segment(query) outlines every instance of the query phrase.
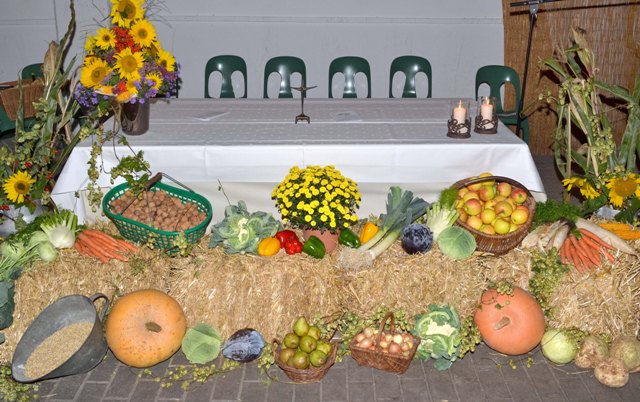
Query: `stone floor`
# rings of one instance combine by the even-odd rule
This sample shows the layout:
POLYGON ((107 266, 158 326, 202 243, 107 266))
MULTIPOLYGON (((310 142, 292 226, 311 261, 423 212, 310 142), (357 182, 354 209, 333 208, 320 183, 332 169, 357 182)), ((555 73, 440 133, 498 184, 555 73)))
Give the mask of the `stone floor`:
MULTIPOLYGON (((268 376, 260 372, 255 364, 246 365, 235 371, 213 377, 205 383, 193 383, 187 392, 177 385, 164 389, 155 379, 174 367, 187 363, 181 352, 165 362, 153 367, 151 376, 140 376, 142 370, 131 368, 119 363, 110 352, 99 366, 87 373, 40 382, 39 396, 41 401, 136 401, 216 401, 278 402, 397 401, 413 402, 424 401, 581 401, 640 401, 640 374, 632 375, 629 384, 619 389, 606 388, 594 378, 592 370, 581 370, 572 364, 560 367, 550 365, 537 349, 524 356, 504 357, 481 344, 476 352, 455 363, 449 371, 439 372, 433 369, 431 362, 413 361, 407 372, 400 375, 362 367, 349 357, 333 366, 321 382, 305 385, 291 383, 277 366, 272 367, 268 376)), ((562 188, 556 175, 552 158, 548 156, 535 157, 548 197, 560 200, 562 188)))

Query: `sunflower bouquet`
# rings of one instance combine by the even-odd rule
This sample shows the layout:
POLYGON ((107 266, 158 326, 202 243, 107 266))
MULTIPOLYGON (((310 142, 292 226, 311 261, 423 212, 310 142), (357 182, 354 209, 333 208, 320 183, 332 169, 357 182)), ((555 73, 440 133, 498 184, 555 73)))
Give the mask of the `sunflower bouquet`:
POLYGON ((576 191, 583 200, 581 207, 584 215, 590 215, 605 206, 618 211, 614 218, 619 221, 634 222, 640 209, 640 176, 637 169, 636 160, 640 150, 637 146, 640 133, 640 76, 637 77, 633 93, 622 87, 608 84, 595 77, 598 70, 594 64, 595 58, 583 34, 573 30, 574 45, 541 63, 561 80, 557 97, 545 93, 539 97, 557 105, 558 122, 553 150, 557 166, 567 191, 576 191), (608 111, 601 98, 605 96, 612 96, 628 113, 626 126, 619 144, 615 140, 612 127, 607 117, 608 111))
POLYGON ((75 89, 75 96, 84 107, 93 107, 109 101, 113 98, 120 103, 144 103, 147 99, 162 95, 169 96, 176 91, 179 78, 179 66, 173 56, 162 48, 153 25, 146 17, 146 11, 143 6, 145 0, 111 0, 112 6, 110 14, 111 25, 97 29, 96 34, 87 38, 85 45, 85 53, 79 84, 75 89))
POLYGON ((323 232, 327 230, 334 233, 355 223, 358 219, 355 211, 360 205, 361 195, 354 181, 345 177, 333 166, 309 166, 305 168, 293 167, 283 181, 273 190, 272 195, 281 214, 284 222, 302 229, 317 229, 323 232))

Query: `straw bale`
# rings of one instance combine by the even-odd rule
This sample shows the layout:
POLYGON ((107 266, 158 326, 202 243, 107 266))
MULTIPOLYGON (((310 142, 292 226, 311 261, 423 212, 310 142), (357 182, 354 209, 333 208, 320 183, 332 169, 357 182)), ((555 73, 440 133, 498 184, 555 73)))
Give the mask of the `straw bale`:
POLYGON ((311 318, 314 314, 329 315, 335 313, 341 303, 341 288, 337 282, 336 271, 332 266, 333 257, 316 260, 304 254, 286 255, 282 249, 278 255, 267 258, 250 255, 226 255, 220 247, 203 252, 203 262, 200 266, 192 265, 175 270, 170 280, 171 294, 184 308, 188 325, 205 322, 217 328, 223 337, 227 337, 237 330, 247 327, 258 329, 267 342, 290 331, 297 316, 304 315, 311 318))
MULTIPOLYGON (((579 274, 573 270, 563 278, 556 292, 550 300, 550 304, 554 307, 554 318, 549 324, 556 327, 570 327, 574 326, 583 330, 594 333, 638 335, 640 328, 640 262, 637 257, 622 254, 617 257, 616 263, 605 267, 594 274, 586 276, 579 274)), ((639 244, 636 240, 636 250, 639 244)))
MULTIPOLYGON (((15 284, 15 308, 12 325, 3 331, 7 339, 0 349, 0 362, 10 362, 14 351, 23 333, 42 310, 61 297, 78 294, 88 296, 98 293, 104 293, 112 302, 114 297, 142 288, 150 288, 165 289, 165 279, 168 275, 170 266, 153 251, 145 250, 141 251, 138 257, 145 265, 144 271, 137 274, 133 273, 128 263, 113 260, 108 265, 104 265, 91 258, 81 256, 73 249, 60 251, 59 257, 53 264, 38 263, 22 274, 15 284)), ((104 303, 101 299, 96 304, 99 311, 103 308, 104 303)))

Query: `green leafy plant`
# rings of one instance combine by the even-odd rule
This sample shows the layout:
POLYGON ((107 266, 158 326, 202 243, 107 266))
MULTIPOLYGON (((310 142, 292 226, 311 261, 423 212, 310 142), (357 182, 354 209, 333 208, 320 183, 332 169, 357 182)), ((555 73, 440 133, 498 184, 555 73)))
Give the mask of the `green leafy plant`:
POLYGON ((226 253, 230 254, 241 253, 257 253, 257 247, 259 243, 263 238, 273 236, 282 229, 282 225, 270 214, 261 211, 250 213, 249 212, 244 201, 240 200, 237 205, 230 205, 225 208, 225 216, 223 220, 217 224, 213 226, 209 246, 211 248, 222 245, 226 253))
POLYGON ((638 137, 640 130, 640 74, 636 79, 633 91, 601 81, 596 77, 598 70, 595 64, 595 57, 582 32, 573 29, 573 45, 563 51, 556 52, 553 57, 543 60, 542 65, 554 74, 560 81, 557 98, 548 93, 539 97, 556 105, 558 120, 553 148, 556 164, 568 191, 577 188, 584 201, 582 205, 583 215, 591 213, 604 206, 611 206, 621 211, 615 219, 631 222, 640 208, 640 177, 637 170, 636 161, 640 148, 638 137), (608 110, 602 98, 606 96, 613 97, 628 113, 626 126, 619 144, 614 139, 611 125, 606 114, 608 110))
POLYGON ((219 355, 221 347, 222 339, 219 333, 216 329, 205 323, 199 323, 188 329, 182 340, 182 350, 190 363, 205 364, 215 359, 219 355))
POLYGON ((461 323, 457 311, 451 306, 444 304, 430 304, 426 313, 416 316, 414 334, 422 339, 416 353, 417 357, 424 360, 430 359, 434 359, 434 368, 440 371, 447 370, 459 356, 459 352, 461 340, 461 323))

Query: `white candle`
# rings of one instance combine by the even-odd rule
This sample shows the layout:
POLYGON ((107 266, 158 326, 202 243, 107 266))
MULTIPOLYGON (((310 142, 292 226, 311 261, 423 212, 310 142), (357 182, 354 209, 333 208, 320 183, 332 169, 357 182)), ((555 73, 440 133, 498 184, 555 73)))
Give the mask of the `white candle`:
MULTIPOLYGON (((481 106, 481 115, 483 120, 487 120, 491 121, 493 117, 493 104, 491 104, 489 99, 487 96, 482 103, 481 106)), ((492 129, 494 128, 494 124, 492 123, 487 123, 485 126, 486 129, 492 129)))
MULTIPOLYGON (((453 113, 453 120, 457 120, 458 124, 462 124, 466 122, 467 111, 465 107, 463 105, 461 100, 460 100, 458 105, 454 108, 453 113)), ((467 127, 463 127, 460 129, 460 133, 467 133, 468 130, 467 127)))

